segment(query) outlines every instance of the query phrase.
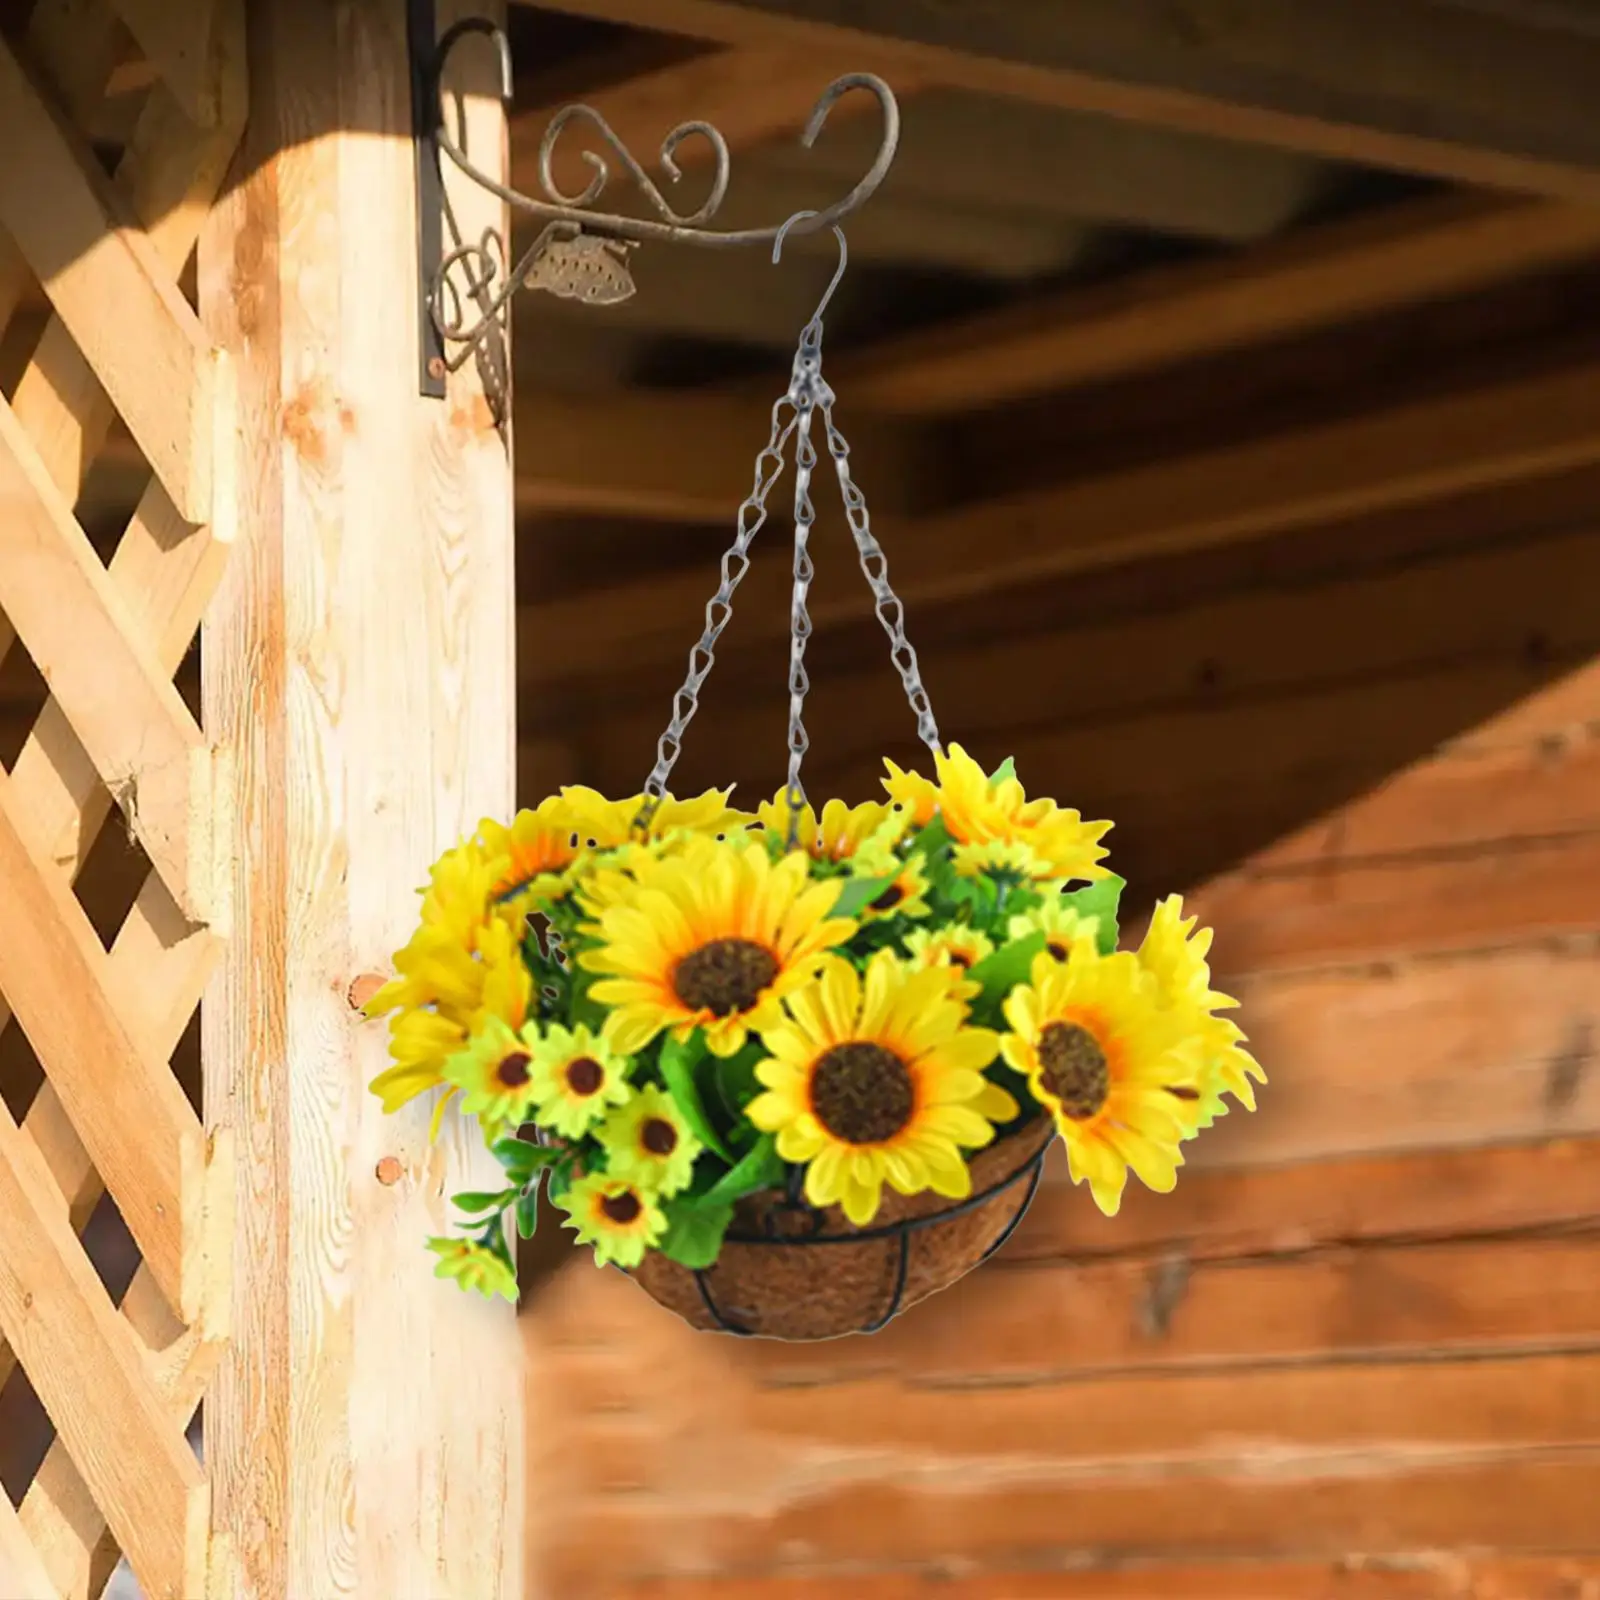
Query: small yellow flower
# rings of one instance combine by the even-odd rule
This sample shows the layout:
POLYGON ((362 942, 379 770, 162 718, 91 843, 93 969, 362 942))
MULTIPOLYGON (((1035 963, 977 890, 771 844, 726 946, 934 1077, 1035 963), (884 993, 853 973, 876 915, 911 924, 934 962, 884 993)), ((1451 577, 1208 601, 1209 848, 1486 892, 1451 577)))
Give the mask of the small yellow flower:
POLYGON ((571 806, 558 796, 545 799, 537 808, 520 810, 509 827, 487 818, 480 823, 479 835, 487 851, 501 866, 490 888, 491 899, 496 905, 514 907, 518 912, 558 899, 566 891, 573 869, 584 853, 578 838, 578 820, 571 806))
POLYGON ((1207 959, 1213 936, 1212 929, 1196 929, 1197 918, 1182 916, 1182 896, 1172 895, 1157 903, 1137 954, 1141 966, 1154 977, 1164 1002, 1183 1013, 1207 1072, 1199 1125, 1205 1128, 1228 1109, 1220 1095, 1230 1092, 1248 1111, 1257 1108, 1252 1078, 1265 1085, 1267 1075, 1245 1046, 1245 1036, 1235 1023, 1214 1013, 1237 1008, 1238 1000, 1210 989, 1210 970, 1207 959))
MULTIPOLYGON (((712 790, 694 798, 681 800, 665 794, 656 807, 643 837, 653 840, 681 831, 704 835, 735 835, 748 828, 755 818, 728 805, 731 786, 724 790, 712 790)), ((573 814, 581 842, 594 849, 609 850, 641 838, 635 826, 647 799, 642 794, 612 802, 591 788, 570 785, 560 796, 573 814)))
POLYGON ((634 1183, 601 1172, 575 1181, 557 1203, 569 1215, 567 1225, 575 1229, 578 1242, 592 1245, 597 1266, 613 1263, 624 1268, 637 1267, 666 1230, 666 1217, 650 1193, 634 1183))
POLYGON ((1098 935, 1099 917, 1086 916, 1058 896, 1047 896, 1039 907, 1014 916, 1009 920, 1008 931, 1011 940, 1016 941, 1041 932, 1046 935, 1045 949, 1055 960, 1063 962, 1068 959, 1074 940, 1082 934, 1092 939, 1098 935))
POLYGON ((514 1304, 518 1298, 518 1285, 514 1270, 498 1255, 484 1244, 468 1239, 433 1238, 428 1241, 428 1248, 440 1256, 434 1272, 436 1277, 455 1281, 464 1289, 473 1291, 487 1298, 500 1297, 514 1304))
MULTIPOLYGON (((405 969, 401 979, 386 987, 412 986, 391 1026, 390 1051, 394 1065, 373 1079, 369 1088, 383 1099, 385 1112, 391 1114, 414 1098, 448 1083, 446 1064, 491 1017, 516 1029, 525 1023, 532 998, 532 982, 513 927, 502 919, 479 928, 477 957, 464 953, 450 935, 436 928, 423 930, 395 960, 405 969)), ((429 1138, 437 1138, 443 1115, 457 1088, 451 1084, 435 1108, 429 1138)), ((366 1008, 369 1014, 381 1010, 382 992, 366 1008)))
MULTIPOLYGON (((810 804, 801 808, 798 830, 799 847, 817 861, 839 863, 865 851, 887 852, 897 846, 911 825, 910 809, 898 805, 870 802, 851 808, 836 797, 825 802, 820 820, 810 804)), ((760 826, 769 834, 786 841, 791 817, 785 791, 780 791, 772 801, 762 803, 757 814, 760 826)))
POLYGON ((1061 808, 1051 799, 1027 800, 1022 784, 1013 776, 990 778, 960 745, 934 755, 937 783, 886 762, 890 774, 883 782, 891 797, 910 807, 919 827, 938 812, 956 845, 1014 843, 1029 846, 1039 865, 1039 878, 1064 881, 1097 879, 1109 875, 1101 860, 1107 853, 1098 842, 1112 825, 1108 822, 1085 823, 1078 812, 1061 808))
POLYGON ((980 930, 963 925, 950 925, 934 929, 915 929, 908 933, 905 940, 912 968, 940 966, 967 971, 994 953, 993 941, 980 930))
POLYGON ((529 1119, 529 1112, 542 1086, 531 1073, 533 1052, 539 1044, 538 1024, 530 1023, 518 1030, 498 1016, 490 1015, 463 1050, 449 1059, 444 1068, 447 1079, 462 1091, 461 1111, 478 1117, 488 1138, 493 1139, 510 1125, 517 1126, 529 1119))
POLYGON ((529 1047, 532 1084, 533 1121, 566 1138, 579 1138, 602 1120, 613 1106, 625 1103, 631 1091, 626 1077, 632 1062, 620 1055, 582 1025, 572 1030, 552 1023, 529 1047))
POLYGON ((607 1155, 607 1174, 666 1198, 678 1193, 692 1182, 694 1163, 702 1147, 669 1094, 650 1084, 609 1116, 598 1134, 607 1155))
POLYGON ((930 887, 921 855, 914 855, 902 863, 887 855, 880 860, 865 854, 856 859, 856 876, 861 877, 885 877, 894 872, 893 880, 858 913, 863 923, 890 917, 925 917, 932 909, 926 897, 930 887))

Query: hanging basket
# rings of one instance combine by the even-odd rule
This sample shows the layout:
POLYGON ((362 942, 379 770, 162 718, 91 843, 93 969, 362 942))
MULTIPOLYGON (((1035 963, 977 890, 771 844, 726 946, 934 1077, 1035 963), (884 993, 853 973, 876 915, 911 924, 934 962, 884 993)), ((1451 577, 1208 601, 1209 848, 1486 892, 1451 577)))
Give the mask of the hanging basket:
POLYGON ((700 1271, 687 1268, 654 1251, 632 1274, 650 1296, 700 1330, 794 1341, 813 1341, 879 1330, 901 1312, 952 1285, 1002 1246, 1023 1218, 1037 1188, 1054 1127, 1039 1114, 974 1156, 970 1163, 974 1194, 957 1203, 926 1193, 908 1197, 890 1193, 870 1225, 854 1226, 837 1206, 816 1212, 779 1188, 741 1200, 715 1266, 700 1271))
POLYGON ((1159 904, 1138 950, 1117 949, 1120 882, 1102 863, 1105 824, 1025 793, 1009 760, 990 773, 940 735, 821 371, 821 307, 805 329, 686 677, 643 793, 620 801, 571 787, 503 827, 490 823, 435 865, 418 930, 368 1014, 394 1013, 391 1068, 372 1084, 390 1111, 431 1090, 477 1120, 505 1175, 500 1188, 455 1196, 465 1232, 431 1240, 441 1274, 487 1294, 517 1295, 507 1220, 530 1234, 542 1186, 593 1253, 698 1329, 806 1341, 872 1330, 966 1274, 1008 1238, 1031 1201, 1051 1139, 1065 1143, 1071 1177, 1114 1213, 1130 1171, 1158 1190, 1172 1187, 1185 1145, 1263 1077, 1208 977, 1209 932, 1197 931, 1175 896, 1159 904), (935 777, 887 765, 887 802, 811 807, 802 785, 814 427, 824 441, 853 538, 935 777), (666 787, 791 442, 795 481, 787 785, 755 815, 733 809, 726 790, 677 801, 666 787))

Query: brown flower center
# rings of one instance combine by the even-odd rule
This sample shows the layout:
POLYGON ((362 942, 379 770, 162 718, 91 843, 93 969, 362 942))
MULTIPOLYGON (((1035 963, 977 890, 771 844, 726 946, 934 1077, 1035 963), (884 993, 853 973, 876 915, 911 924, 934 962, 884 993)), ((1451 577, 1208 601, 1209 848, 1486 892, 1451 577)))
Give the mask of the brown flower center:
POLYGON ((1082 1121, 1092 1117, 1102 1109, 1109 1095, 1109 1074, 1107 1058, 1099 1043, 1087 1029, 1075 1024, 1052 1022, 1043 1029, 1038 1046, 1042 1080, 1046 1089, 1060 1101, 1064 1114, 1074 1120, 1082 1121))
POLYGON ((950 961, 952 965, 963 970, 969 970, 973 964, 971 956, 962 952, 951 952, 950 961))
POLYGON ((565 1076, 568 1087, 573 1094, 584 1097, 592 1095, 602 1087, 605 1075, 602 1066, 595 1060, 588 1057, 580 1057, 570 1062, 565 1069, 565 1076))
POLYGON ((648 1119, 642 1124, 640 1132, 640 1144, 650 1154, 661 1157, 670 1156, 679 1144, 678 1129, 669 1120, 654 1117, 648 1119))
POLYGON ((871 909, 878 911, 887 911, 892 909, 906 898, 906 892, 899 883, 891 885, 871 902, 871 909))
POLYGON ((1058 940, 1051 940, 1045 947, 1048 953, 1058 962, 1065 962, 1068 958, 1070 953, 1068 947, 1058 940))
POLYGON ((635 1221, 639 1216, 643 1208, 637 1194, 630 1190, 626 1190, 618 1194, 607 1196, 601 1200, 600 1209, 609 1221, 620 1226, 625 1226, 635 1221))
POLYGON ((495 1076, 500 1085, 507 1090, 514 1090, 526 1085, 530 1077, 530 1056, 525 1052, 518 1051, 510 1053, 501 1058, 497 1065, 495 1076))
POLYGON ((890 1139, 910 1122, 915 1106, 914 1086, 908 1069, 901 1057, 875 1043, 856 1041, 835 1046, 819 1059, 813 1070, 810 1088, 811 1110, 831 1135, 848 1144, 867 1145, 890 1139))
POLYGON ((713 940, 683 958, 675 968, 672 981, 677 998, 692 1011, 708 1010, 718 1018, 752 1010, 769 984, 779 975, 780 963, 770 950, 752 941, 739 938, 713 940))

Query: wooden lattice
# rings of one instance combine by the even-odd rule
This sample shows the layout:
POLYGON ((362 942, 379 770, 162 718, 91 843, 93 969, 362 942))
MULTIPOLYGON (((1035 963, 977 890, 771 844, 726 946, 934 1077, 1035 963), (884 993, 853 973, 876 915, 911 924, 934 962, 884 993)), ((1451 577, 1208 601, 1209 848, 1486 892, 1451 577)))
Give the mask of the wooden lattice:
POLYGON ((231 1187, 225 1134, 210 1136, 170 1065, 227 930, 216 828, 216 758, 175 683, 224 559, 232 417, 226 373, 180 284, 202 222, 222 183, 244 124, 243 0, 39 0, 0 49, 0 319, 14 361, 0 409, 0 656, 21 645, 50 694, 0 784, 0 1030, 15 1020, 45 1076, 22 1116, 0 1109, 0 1387, 19 1362, 55 1433, 21 1500, 0 1492, 0 1594, 77 1597, 98 1594, 122 1551, 150 1600, 196 1600, 217 1582, 206 1475, 184 1436, 226 1333, 231 1187), (73 886, 113 808, 151 869, 108 951, 73 886), (105 560, 80 517, 83 489, 109 452, 149 480, 105 560), (131 1286, 115 1305, 78 1235, 107 1189, 142 1259, 131 1286))

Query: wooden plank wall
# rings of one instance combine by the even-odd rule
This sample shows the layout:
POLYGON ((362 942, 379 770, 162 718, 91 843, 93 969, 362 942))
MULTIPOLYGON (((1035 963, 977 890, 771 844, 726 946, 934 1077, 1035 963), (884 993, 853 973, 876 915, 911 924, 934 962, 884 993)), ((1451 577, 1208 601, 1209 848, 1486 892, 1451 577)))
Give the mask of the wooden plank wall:
MULTIPOLYGON (((538 1291, 525 1319, 530 1378, 533 1592, 574 1600, 1110 1600, 1152 1596, 1576 1599, 1600 1592, 1600 617, 1600 478, 1588 470, 1389 517, 1101 574, 1023 603, 1005 636, 923 650, 935 701, 956 704, 944 731, 997 758, 1011 752, 1031 786, 1119 820, 1110 842, 1137 898, 1185 886, 1218 929, 1217 958, 1272 1079, 1259 1113, 1214 1130, 1170 1198, 1139 1193, 1109 1222, 1054 1168, 1025 1227, 997 1263, 877 1335, 810 1347, 746 1344, 691 1332, 617 1276, 575 1259, 538 1291)), ((879 716, 864 678, 845 667, 817 682, 812 793, 867 797, 875 765, 851 752, 853 728, 879 716)), ((681 788, 720 778, 776 786, 783 706, 772 700, 695 731, 681 788)))

